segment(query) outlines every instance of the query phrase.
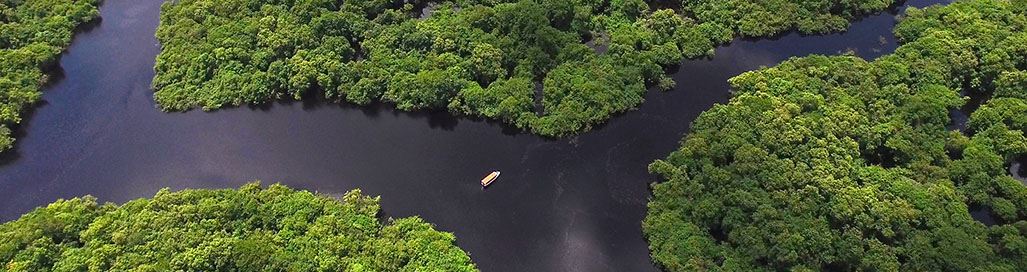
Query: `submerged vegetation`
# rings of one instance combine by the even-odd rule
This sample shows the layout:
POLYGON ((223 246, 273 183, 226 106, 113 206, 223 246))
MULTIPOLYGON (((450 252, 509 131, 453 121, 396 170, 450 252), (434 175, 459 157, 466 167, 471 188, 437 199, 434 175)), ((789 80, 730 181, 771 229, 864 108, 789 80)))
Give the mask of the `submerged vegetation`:
POLYGON ((379 210, 378 199, 361 195, 357 189, 336 199, 274 185, 263 189, 254 182, 236 190, 188 190, 177 192, 162 190, 151 199, 132 200, 122 205, 100 204, 90 197, 61 200, 23 215, 20 219, 0 225, 0 267, 7 271, 347 271, 477 271, 466 253, 454 245, 455 238, 452 234, 438 231, 418 217, 398 219, 382 224, 377 217, 379 210))
POLYGON ((894 53, 870 62, 853 56, 795 58, 773 67, 745 73, 730 80, 735 95, 728 104, 715 106, 699 117, 677 151, 649 167, 665 181, 653 185, 653 195, 643 227, 655 261, 669 271, 821 271, 1022 271, 1027 265, 1027 187, 1008 175, 1007 167, 1017 157, 1027 153, 1027 25, 1027 2, 1020 0, 961 0, 949 5, 910 10, 894 31, 902 44, 894 53), (962 109, 967 100, 964 95, 988 100, 972 113, 965 130, 951 130, 950 113, 962 109), (995 218, 996 225, 987 226, 972 219, 970 211, 979 209, 995 218))
POLYGON ((10 149, 14 142, 11 127, 21 122, 23 113, 34 103, 39 102, 41 95, 40 89, 47 79, 44 69, 54 63, 62 51, 70 42, 75 28, 100 16, 97 9, 100 0, 2 0, 0 4, 0 152, 10 149))
POLYGON ((570 0, 343 1, 335 0, 183 0, 164 3, 157 35, 162 47, 153 84, 156 102, 165 110, 212 109, 235 105, 265 103, 285 97, 300 99, 308 95, 361 104, 383 101, 393 103, 401 110, 446 109, 454 113, 493 118, 542 135, 561 136, 584 131, 616 114, 639 106, 649 85, 668 90, 676 84, 663 71, 683 59, 712 55, 714 47, 738 36, 766 36, 794 29, 810 34, 843 29, 854 16, 887 8, 894 1, 882 0, 830 1, 716 1, 570 0), (431 6, 423 11, 415 7, 431 6))

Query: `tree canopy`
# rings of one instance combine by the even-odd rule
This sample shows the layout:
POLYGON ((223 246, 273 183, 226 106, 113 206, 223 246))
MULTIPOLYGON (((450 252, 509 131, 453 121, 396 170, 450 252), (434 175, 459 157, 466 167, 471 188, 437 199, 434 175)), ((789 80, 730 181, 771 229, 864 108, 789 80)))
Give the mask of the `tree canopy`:
POLYGON ((728 29, 742 36, 757 37, 769 36, 794 29, 806 34, 814 34, 845 30, 849 25, 851 19, 864 14, 881 11, 898 2, 891 0, 861 0, 849 1, 827 0, 767 0, 763 1, 741 0, 683 0, 681 5, 684 12, 692 15, 700 21, 728 29))
POLYGON ((0 264, 5 271, 366 271, 478 271, 467 254, 454 245, 455 239, 452 234, 438 231, 420 218, 414 217, 379 222, 379 199, 361 195, 359 189, 349 192, 337 199, 275 185, 263 189, 254 182, 238 189, 208 190, 160 191, 151 199, 137 199, 121 205, 97 203, 95 198, 87 197, 58 201, 25 214, 19 219, 0 225, 0 264))
POLYGON ((677 9, 655 8, 643 0, 524 0, 382 1, 296 0, 183 0, 164 3, 157 36, 162 45, 153 84, 157 103, 165 110, 185 110, 199 107, 209 110, 241 104, 257 104, 287 97, 298 99, 310 95, 359 104, 381 101, 391 103, 401 110, 435 109, 499 120, 542 135, 559 136, 585 131, 617 114, 639 106, 648 87, 671 88, 675 84, 663 70, 686 57, 712 56, 713 48, 739 35, 766 36, 794 29, 810 33, 842 30, 854 16, 884 9, 894 0, 822 1, 651 1, 656 6, 681 6, 677 9))
POLYGON ((39 101, 41 96, 40 88, 47 80, 44 68, 55 63, 59 55, 70 42, 75 28, 98 17, 98 0, 0 0, 0 113, 0 152, 10 149, 14 142, 11 132, 11 127, 21 122, 23 113, 30 105, 39 101))
POLYGON ((706 111, 694 122, 691 133, 682 140, 680 149, 649 166, 664 181, 653 185, 653 194, 643 226, 654 261, 671 271, 719 270, 738 271, 1022 271, 1027 265, 1027 187, 1010 176, 1007 168, 1015 158, 1027 153, 1027 127, 1024 117, 1027 94, 1027 2, 1020 0, 960 0, 949 5, 909 10, 894 31, 902 44, 894 53, 870 62, 853 56, 794 58, 773 67, 745 73, 730 80, 734 95, 729 102, 706 111), (987 101, 972 113, 966 130, 952 130, 950 113, 961 109, 971 97, 987 101), (995 218, 996 225, 987 226, 972 219, 970 210, 980 210, 995 218))

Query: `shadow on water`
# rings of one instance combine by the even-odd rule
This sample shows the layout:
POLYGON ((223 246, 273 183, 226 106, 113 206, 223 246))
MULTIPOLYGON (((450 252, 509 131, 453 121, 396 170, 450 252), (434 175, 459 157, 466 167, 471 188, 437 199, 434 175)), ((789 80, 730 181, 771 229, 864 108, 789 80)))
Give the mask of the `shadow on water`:
MULTIPOLYGON (((12 147, 8 150, 0 153, 0 166, 6 165, 15 161, 22 157, 19 149, 20 141, 18 140, 27 136, 27 132, 33 124, 30 122, 23 122, 9 126, 11 131, 11 135, 15 140, 12 147)), ((44 100, 40 100, 29 107, 21 113, 22 120, 31 120, 32 118, 40 108, 46 107, 48 103, 44 100)))
MULTIPOLYGON (((68 50, 64 50, 53 60, 42 64, 41 70, 45 78, 40 88, 44 90, 53 86, 59 83, 67 77, 61 64, 61 60, 68 50)), ((0 165, 5 165, 20 158, 20 154, 18 150, 18 141, 16 140, 25 136, 30 122, 23 122, 9 127, 12 131, 11 135, 15 140, 14 146, 9 150, 0 154, 0 165)), ((77 26, 74 30, 71 43, 74 44, 76 36, 81 33, 87 33, 95 29, 100 26, 102 22, 102 18, 97 18, 77 26)), ((20 115, 23 120, 31 120, 37 109, 47 105, 46 100, 41 100, 28 106, 20 115)))
POLYGON ((76 34, 81 33, 87 33, 92 31, 101 25, 103 21, 103 17, 99 17, 92 20, 79 25, 74 30, 76 34))
MULTIPOLYGON (((482 119, 477 117, 457 116, 447 111, 439 110, 427 110, 405 111, 397 109, 394 104, 377 101, 362 105, 341 101, 334 101, 326 99, 320 95, 321 91, 308 91, 303 94, 299 100, 287 97, 271 102, 255 104, 251 103, 238 106, 232 106, 206 111, 208 113, 216 113, 224 111, 233 111, 245 108, 251 110, 271 114, 276 107, 294 107, 298 105, 304 112, 313 112, 327 110, 340 110, 346 112, 352 112, 356 111, 362 113, 367 119, 372 120, 379 118, 382 113, 388 113, 395 117, 402 117, 417 120, 424 120, 430 128, 451 131, 459 124, 460 119, 466 119, 472 121, 482 121, 496 125, 505 125, 505 123, 482 119)), ((504 126, 503 130, 510 133, 510 135, 521 133, 523 131, 511 126, 504 126)), ((181 113, 198 111, 198 108, 180 112, 181 113)))
MULTIPOLYGON (((501 121, 488 119, 477 116, 458 115, 448 111, 435 109, 408 111, 400 110, 395 107, 395 104, 377 101, 362 105, 352 103, 343 101, 335 101, 326 99, 320 95, 307 94, 301 100, 302 108, 306 111, 313 111, 327 109, 335 109, 345 111, 359 111, 366 117, 373 120, 377 118, 383 113, 387 113, 394 117, 398 117, 407 118, 415 120, 424 120, 430 128, 446 131, 453 131, 462 120, 479 123, 484 123, 490 126, 494 126, 499 127, 504 135, 510 136, 528 133, 528 132, 513 125, 501 121)), ((276 103, 280 105, 290 105, 297 102, 294 100, 285 100, 276 103)))
POLYGON ((60 57, 55 61, 44 64, 43 68, 41 69, 44 74, 46 79, 41 87, 44 91, 45 89, 51 87, 56 84, 65 79, 66 76, 63 67, 60 66, 60 57))
MULTIPOLYGON (((0 165, 5 165, 17 160, 22 157, 21 156, 20 152, 17 148, 17 140, 11 149, 4 152, 0 154, 0 165)), ((16 138, 24 135, 18 135, 17 129, 13 134, 15 134, 12 136, 16 138)))

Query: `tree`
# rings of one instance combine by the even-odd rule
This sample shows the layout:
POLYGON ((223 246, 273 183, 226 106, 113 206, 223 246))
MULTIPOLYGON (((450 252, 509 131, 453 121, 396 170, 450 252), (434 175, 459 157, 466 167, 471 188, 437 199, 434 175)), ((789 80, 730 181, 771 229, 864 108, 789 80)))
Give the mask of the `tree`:
POLYGON ((186 0, 165 4, 157 37, 163 46, 157 62, 154 84, 156 102, 165 110, 186 110, 198 107, 209 110, 246 103, 266 103, 286 96, 301 100, 310 90, 331 100, 365 104, 375 101, 393 102, 400 110, 449 109, 454 113, 498 119, 544 136, 563 136, 585 131, 619 113, 636 107, 643 102, 639 93, 652 86, 667 90, 676 84, 662 69, 686 58, 712 56, 714 47, 739 35, 766 36, 797 28, 810 33, 840 30, 855 16, 884 9, 892 1, 880 0, 838 3, 799 1, 685 1, 681 10, 651 9, 646 1, 519 0, 515 1, 470 0, 431 1, 434 11, 424 19, 414 7, 423 1, 316 1, 282 2, 259 0, 236 0, 216 3, 211 0, 186 0), (522 84, 521 78, 543 86, 542 93, 552 93, 540 112, 529 106, 522 90, 510 100, 510 89, 489 87, 498 82, 522 84), (590 93, 585 85, 540 84, 556 72, 563 73, 574 69, 579 76, 616 76, 608 80, 612 87, 593 86, 599 93, 590 93), (581 66, 598 58, 595 67, 581 66), (730 14, 730 18, 708 14, 730 14))
MULTIPOLYGON (((1026 51, 1019 51, 1027 20, 1025 10, 1008 0, 966 0, 943 6, 909 10, 895 33, 904 42, 894 53, 870 62, 853 56, 793 58, 775 66, 745 73, 730 79, 734 98, 701 114, 677 151, 649 166, 663 181, 653 185, 653 195, 643 227, 654 261, 670 271, 718 270, 773 271, 789 270, 876 271, 1018 271, 1027 266, 1021 244, 1027 236, 1027 189, 1007 174, 1010 161, 1027 153, 1023 117, 1024 105, 1016 90, 1026 51), (982 97, 995 94, 971 115, 967 131, 949 131, 949 112, 963 107, 962 93, 982 97), (978 206, 995 217, 998 225, 986 226, 971 219, 970 208, 978 206)), ((873 2, 858 8, 877 8, 873 2)))
POLYGON ((69 45, 75 28, 99 17, 97 7, 100 1, 90 0, 75 1, 67 0, 36 0, 32 1, 8 1, 0 2, 0 60, 0 107, 0 153, 13 147, 14 140, 11 135, 11 129, 22 121, 21 114, 41 98, 40 88, 48 80, 43 68, 56 63, 62 50, 69 45))
POLYGON ((420 218, 412 217, 379 222, 379 199, 365 196, 356 189, 337 199, 294 190, 278 185, 262 188, 254 182, 237 189, 211 190, 160 191, 151 199, 137 199, 121 205, 97 203, 95 198, 87 197, 62 200, 34 210, 13 221, 0 224, 0 262, 9 271, 49 271, 168 270, 204 271, 477 271, 466 253, 454 245, 455 239, 452 234, 438 231, 420 218))

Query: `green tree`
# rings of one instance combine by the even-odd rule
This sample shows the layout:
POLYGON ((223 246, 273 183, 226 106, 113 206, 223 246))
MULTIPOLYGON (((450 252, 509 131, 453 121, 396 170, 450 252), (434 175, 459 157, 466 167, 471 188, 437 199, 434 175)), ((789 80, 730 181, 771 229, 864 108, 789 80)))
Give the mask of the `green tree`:
MULTIPOLYGON (((1027 235, 1027 188, 1007 174, 1010 161, 1027 153, 1023 114, 1026 110, 1018 86, 1020 69, 1026 65, 1021 37, 1027 27, 1027 12, 1017 2, 1001 0, 960 0, 950 5, 910 10, 894 31, 903 43, 894 53, 870 62, 853 56, 794 58, 772 67, 744 73, 730 80, 734 95, 727 104, 714 106, 699 117, 677 151, 649 166, 663 181, 653 185, 653 195, 643 227, 654 261, 670 271, 718 270, 735 271, 1021 271, 1027 264, 1021 245, 1027 235), (959 93, 991 98, 971 115, 967 131, 950 131, 949 112, 962 108, 965 99, 959 93), (997 219, 996 226, 986 226, 970 218, 971 207, 982 207, 997 219)), ((859 8, 877 8, 873 2, 859 8)))
POLYGON ((74 31, 77 27, 100 17, 97 8, 99 1, 93 0, 34 0, 30 1, 0 1, 0 61, 0 99, 0 152, 8 150, 13 146, 14 140, 11 135, 11 129, 22 121, 21 114, 41 98, 40 88, 48 79, 44 68, 55 64, 64 48, 69 45, 74 31))
POLYGON ((198 107, 209 110, 246 103, 265 103, 285 97, 301 100, 309 91, 332 100, 364 104, 376 101, 393 102, 400 110, 448 109, 452 112, 501 120, 544 136, 564 136, 585 131, 618 113, 637 107, 647 86, 669 89, 677 84, 666 75, 663 68, 677 63, 684 57, 695 58, 713 55, 714 47, 739 35, 766 36, 794 29, 812 33, 841 30, 857 15, 882 10, 893 1, 883 0, 846 2, 810 1, 683 1, 681 10, 652 9, 646 0, 502 0, 376 1, 316 1, 282 2, 259 0, 185 0, 164 4, 157 36, 163 47, 155 68, 155 99, 164 110, 185 110, 198 107), (530 105, 523 79, 542 85, 543 100, 541 112, 530 105), (573 77, 596 78, 609 86, 587 86, 579 81, 546 83, 550 78, 568 79, 573 77), (413 7, 431 2, 434 11, 425 18, 413 7))
POLYGON ((208 190, 160 191, 151 199, 137 199, 121 205, 97 203, 95 198, 87 197, 62 200, 34 210, 13 221, 0 224, 0 262, 7 271, 100 271, 123 270, 158 271, 174 270, 189 271, 478 271, 467 254, 454 245, 455 239, 452 234, 438 231, 418 217, 391 219, 384 223, 378 220, 379 208, 378 199, 361 195, 359 190, 350 191, 337 199, 275 185, 264 188, 253 182, 238 189, 208 190))

